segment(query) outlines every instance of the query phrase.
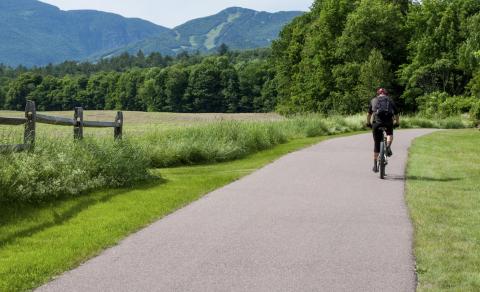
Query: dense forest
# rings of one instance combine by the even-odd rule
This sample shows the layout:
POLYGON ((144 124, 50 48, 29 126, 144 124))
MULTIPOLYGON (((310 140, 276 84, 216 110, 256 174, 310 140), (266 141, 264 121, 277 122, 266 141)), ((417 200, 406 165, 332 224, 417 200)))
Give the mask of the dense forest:
POLYGON ((468 110, 474 105, 478 106, 480 96, 480 0, 425 0, 413 2, 406 0, 316 0, 310 12, 297 18, 282 31, 280 39, 273 44, 273 65, 275 69, 279 104, 278 109, 284 112, 299 112, 310 111, 352 113, 362 111, 378 87, 387 87, 405 112, 443 112, 450 114, 468 110))
POLYGON ((29 69, 22 67, 14 68, 0 66, 0 103, 7 109, 22 110, 26 99, 36 100, 39 110, 70 110, 77 106, 82 106, 87 109, 118 109, 140 111, 197 112, 265 112, 274 110, 276 94, 273 87, 268 85, 268 80, 273 79, 273 71, 268 65, 269 49, 262 49, 240 52, 230 52, 227 46, 221 46, 215 55, 205 56, 198 54, 181 53, 174 58, 156 53, 146 56, 140 51, 137 55, 133 56, 126 53, 119 56, 103 60, 95 64, 87 63, 65 62, 61 64, 29 69))
POLYGON ((173 58, 156 53, 146 56, 141 52, 134 56, 125 54, 93 64, 71 62, 39 68, 19 68, 0 67, 0 105, 7 109, 22 109, 26 98, 36 100, 41 110, 71 109, 77 104, 89 109, 115 109, 153 111, 198 112, 259 112, 276 110, 282 113, 315 112, 348 114, 364 111, 376 88, 381 86, 388 88, 404 112, 422 112, 428 114, 453 114, 472 111, 480 112, 480 0, 424 0, 420 2, 405 0, 318 0, 313 3, 310 12, 298 17, 285 27, 270 49, 231 53, 226 46, 221 46, 216 54, 210 56, 182 53, 173 58))

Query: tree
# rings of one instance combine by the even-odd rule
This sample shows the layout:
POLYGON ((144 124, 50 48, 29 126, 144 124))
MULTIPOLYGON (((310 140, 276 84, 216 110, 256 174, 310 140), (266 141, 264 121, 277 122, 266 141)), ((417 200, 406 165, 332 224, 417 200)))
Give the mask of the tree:
POLYGON ((146 110, 146 105, 142 100, 139 95, 139 87, 143 84, 144 80, 144 76, 142 70, 134 69, 129 71, 122 73, 118 79, 113 97, 114 103, 114 108, 118 110, 124 110, 141 111, 146 110))
POLYGON ((145 105, 147 111, 165 111, 167 104, 165 90, 165 84, 167 75, 164 69, 157 68, 153 68, 148 71, 145 77, 145 79, 139 90, 139 98, 145 105))
POLYGON ((214 57, 207 58, 197 65, 193 65, 189 77, 188 86, 185 94, 184 107, 185 111, 202 112, 225 112, 235 107, 238 89, 238 77, 235 70, 226 56, 214 57))
POLYGON ((272 55, 275 63, 277 88, 279 101, 279 110, 286 113, 295 112, 317 111, 324 109, 325 101, 333 90, 335 85, 332 75, 332 68, 338 62, 334 54, 337 38, 341 35, 347 16, 355 7, 354 1, 340 0, 326 0, 320 1, 316 0, 312 7, 312 11, 297 18, 283 30, 278 41, 274 42, 272 55))
POLYGON ((40 75, 33 73, 28 72, 20 75, 17 79, 10 83, 9 89, 6 95, 6 99, 5 104, 6 108, 12 110, 23 110, 27 99, 33 99, 33 96, 30 94, 35 90, 37 86, 41 84, 43 79, 40 75))
POLYGON ((227 55, 229 52, 229 47, 224 43, 222 43, 217 49, 217 51, 218 55, 223 56, 227 55))
POLYGON ((188 86, 189 74, 188 70, 179 66, 173 66, 166 69, 165 91, 166 101, 167 105, 165 109, 166 111, 175 112, 184 112, 183 96, 184 96, 188 86))
POLYGON ((411 9, 408 18, 407 24, 412 33, 412 37, 408 45, 410 62, 402 66, 400 73, 402 83, 407 87, 403 97, 410 110, 415 110, 417 106, 416 99, 424 95, 436 92, 445 92, 450 95, 458 95, 463 94, 476 65, 476 60, 472 57, 476 46, 475 35, 478 35, 478 14, 480 10, 480 2, 476 0, 453 0, 445 1, 425 0, 411 9))
MULTIPOLYGON (((391 63, 383 58, 382 54, 378 49, 373 49, 367 61, 362 64, 360 69, 359 82, 355 91, 359 96, 357 100, 360 101, 360 105, 367 105, 375 93, 377 89, 381 87, 386 88, 392 93, 392 85, 394 81, 394 75, 391 69, 391 63)), ((357 109, 357 112, 365 109, 362 107, 357 109)))

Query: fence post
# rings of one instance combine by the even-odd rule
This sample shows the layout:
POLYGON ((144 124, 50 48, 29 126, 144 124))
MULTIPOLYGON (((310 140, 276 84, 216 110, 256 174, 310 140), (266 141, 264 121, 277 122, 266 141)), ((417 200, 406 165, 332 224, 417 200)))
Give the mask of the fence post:
POLYGON ((116 140, 120 140, 122 139, 123 125, 123 112, 119 111, 116 116, 115 121, 116 125, 114 129, 114 139, 116 140))
POLYGON ((33 101, 27 100, 26 106, 25 109, 25 117, 26 119, 24 137, 24 144, 28 145, 31 151, 32 150, 33 150, 35 143, 36 118, 36 109, 35 102, 33 101))
POLYGON ((78 140, 82 140, 83 138, 83 128, 84 124, 83 117, 83 108, 81 107, 75 107, 74 112, 74 119, 75 123, 74 128, 74 139, 78 140))

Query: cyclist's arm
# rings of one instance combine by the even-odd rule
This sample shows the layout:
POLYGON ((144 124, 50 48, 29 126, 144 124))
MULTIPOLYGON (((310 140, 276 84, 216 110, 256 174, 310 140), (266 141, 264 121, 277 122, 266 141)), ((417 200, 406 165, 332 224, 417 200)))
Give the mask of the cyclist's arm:
POLYGON ((372 124, 372 120, 373 110, 372 104, 370 101, 367 113, 367 125, 371 125, 372 124))
POLYGON ((396 114, 394 117, 394 124, 400 125, 400 121, 399 114, 396 114))
POLYGON ((394 124, 398 125, 400 124, 399 113, 398 109, 394 101, 392 99, 391 102, 392 100, 392 104, 394 112, 394 116, 393 120, 394 124))

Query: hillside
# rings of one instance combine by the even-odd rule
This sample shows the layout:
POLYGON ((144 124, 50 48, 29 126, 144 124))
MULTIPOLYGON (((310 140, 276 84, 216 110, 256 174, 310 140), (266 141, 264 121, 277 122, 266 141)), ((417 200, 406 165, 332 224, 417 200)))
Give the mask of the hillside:
POLYGON ((28 66, 59 62, 69 59, 80 60, 97 52, 120 47, 153 36, 160 36, 165 39, 172 38, 171 30, 140 19, 129 19, 114 14, 96 11, 81 10, 75 11, 63 11, 54 6, 33 0, 1 0, 0 6, 0 62, 9 65, 23 65, 28 66))
POLYGON ((141 19, 126 18, 115 14, 89 10, 63 11, 56 7, 36 0, 0 0, 0 63, 13 66, 21 65, 28 66, 38 66, 70 60, 92 60, 125 52, 135 53, 142 49, 146 53, 159 52, 165 55, 173 55, 182 50, 192 51, 197 50, 204 52, 214 49, 224 42, 232 48, 239 49, 255 48, 268 46, 277 36, 282 27, 303 12, 289 12, 269 13, 240 8, 229 8, 215 15, 190 21, 173 29, 166 28, 141 19))
POLYGON ((109 52, 103 52, 103 54, 95 57, 117 55, 124 52, 128 52, 133 54, 141 50, 145 53, 158 52, 169 55, 174 54, 180 51, 195 51, 206 52, 214 50, 223 43, 234 49, 249 49, 269 46, 272 41, 278 38, 279 33, 284 26, 297 16, 304 13, 297 11, 272 13, 264 12, 259 12, 254 10, 237 7, 231 7, 211 16, 195 19, 187 22, 173 29, 175 36, 175 42, 170 42, 161 36, 152 37, 109 52))

